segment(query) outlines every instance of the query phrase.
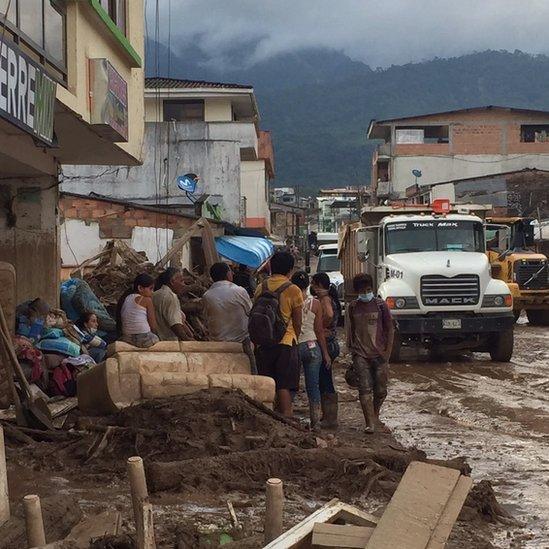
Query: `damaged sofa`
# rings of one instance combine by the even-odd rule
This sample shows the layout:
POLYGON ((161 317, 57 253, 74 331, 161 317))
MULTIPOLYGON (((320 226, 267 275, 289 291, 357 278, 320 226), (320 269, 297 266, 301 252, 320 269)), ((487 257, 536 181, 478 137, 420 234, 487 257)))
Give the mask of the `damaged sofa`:
POLYGON ((249 360, 239 343, 203 341, 170 341, 160 342, 145 350, 118 341, 109 346, 106 360, 78 376, 77 385, 78 406, 83 413, 94 415, 109 414, 146 399, 161 398, 183 395, 209 388, 223 388, 240 389, 248 396, 272 408, 275 395, 275 386, 273 378, 251 374, 249 360))

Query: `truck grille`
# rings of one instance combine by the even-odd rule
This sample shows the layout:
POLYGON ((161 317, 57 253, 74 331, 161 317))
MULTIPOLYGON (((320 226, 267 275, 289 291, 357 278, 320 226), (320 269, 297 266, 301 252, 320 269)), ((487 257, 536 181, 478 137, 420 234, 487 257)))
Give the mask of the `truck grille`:
POLYGON ((517 261, 515 265, 516 281, 521 289, 534 290, 549 289, 548 270, 548 264, 538 260, 529 260, 527 261, 517 261))
POLYGON ((421 278, 421 298, 424 306, 472 305, 478 304, 480 292, 478 275, 467 275, 465 274, 452 277, 447 277, 440 275, 426 275, 421 278))

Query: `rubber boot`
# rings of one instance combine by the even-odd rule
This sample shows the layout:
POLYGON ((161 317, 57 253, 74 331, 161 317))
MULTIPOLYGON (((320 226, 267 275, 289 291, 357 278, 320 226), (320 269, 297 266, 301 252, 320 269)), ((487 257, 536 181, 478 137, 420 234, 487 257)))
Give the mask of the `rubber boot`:
POLYGON ((329 404, 328 401, 328 395, 323 393, 321 393, 321 412, 320 421, 324 423, 326 416, 327 418, 329 404))
POLYGON ((316 403, 309 403, 310 417, 310 430, 315 433, 319 433, 321 428, 320 423, 321 405, 316 403))
POLYGON ((331 429, 337 429, 338 425, 338 393, 328 393, 321 396, 325 404, 324 412, 322 422, 321 421, 322 428, 331 429))
POLYGON ((359 397, 366 424, 366 428, 365 430, 367 434, 371 434, 375 432, 375 416, 373 396, 368 394, 366 395, 361 395, 359 397))

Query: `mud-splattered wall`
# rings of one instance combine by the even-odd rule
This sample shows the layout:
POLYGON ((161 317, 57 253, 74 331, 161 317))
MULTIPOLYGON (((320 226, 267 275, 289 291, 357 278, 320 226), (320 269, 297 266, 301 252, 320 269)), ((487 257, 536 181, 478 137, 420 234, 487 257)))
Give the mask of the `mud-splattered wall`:
POLYGON ((16 303, 37 297, 44 298, 52 307, 58 303, 58 293, 60 261, 57 234, 57 211, 58 189, 56 179, 49 177, 6 180, 0 181, 0 260, 10 263, 15 267, 17 280, 16 303))

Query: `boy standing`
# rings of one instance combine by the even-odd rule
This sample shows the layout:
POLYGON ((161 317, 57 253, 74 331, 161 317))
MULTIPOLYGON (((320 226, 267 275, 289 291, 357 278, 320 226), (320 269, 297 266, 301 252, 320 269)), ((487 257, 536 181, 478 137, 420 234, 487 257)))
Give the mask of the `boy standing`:
POLYGON ((345 323, 347 339, 347 347, 352 354, 353 368, 358 380, 359 397, 366 424, 366 433, 370 434, 375 432, 376 426, 383 429, 383 425, 379 419, 380 409, 387 395, 388 361, 391 351, 394 335, 394 327, 391 315, 388 307, 384 301, 374 296, 372 276, 365 274, 358 274, 353 279, 353 287, 358 296, 356 300, 350 303, 347 310, 345 323))

